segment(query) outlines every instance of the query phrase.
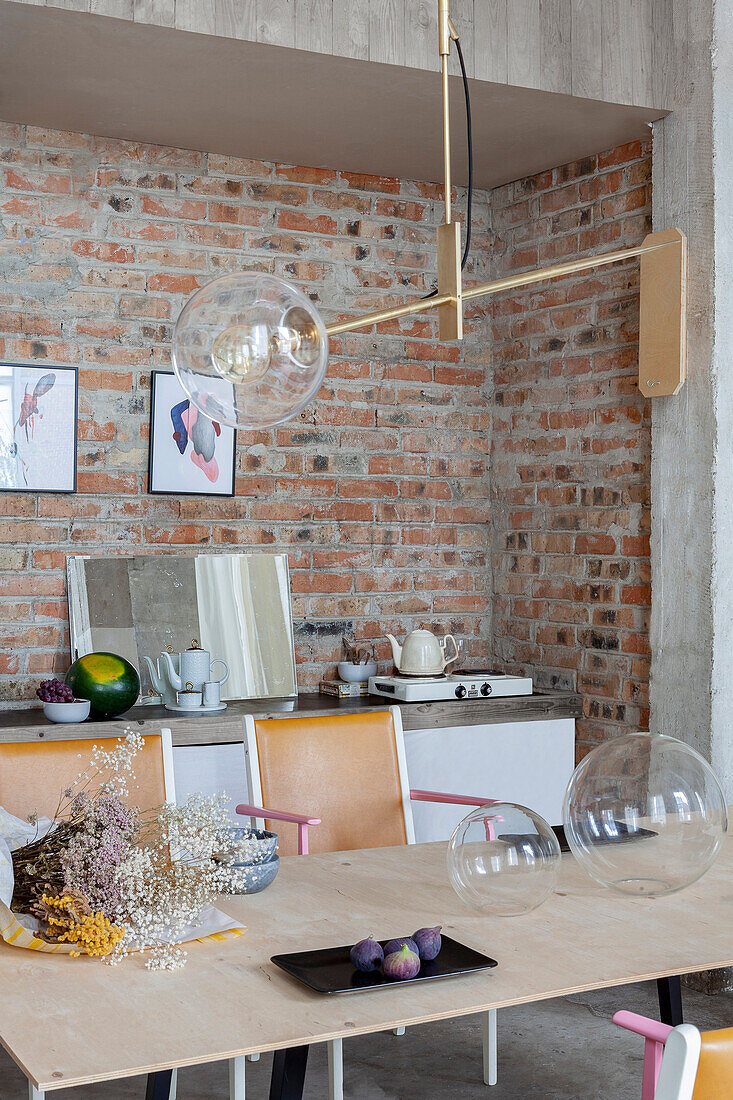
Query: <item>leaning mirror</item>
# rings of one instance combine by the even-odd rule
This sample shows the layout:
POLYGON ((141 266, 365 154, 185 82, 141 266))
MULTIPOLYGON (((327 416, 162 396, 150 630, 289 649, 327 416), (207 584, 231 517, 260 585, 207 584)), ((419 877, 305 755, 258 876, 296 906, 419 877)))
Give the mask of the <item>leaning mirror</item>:
POLYGON ((68 584, 72 659, 93 651, 111 651, 126 657, 140 670, 143 696, 148 695, 153 687, 145 656, 156 662, 163 649, 175 653, 187 649, 195 638, 215 658, 222 658, 229 667, 229 677, 221 691, 222 699, 289 698, 297 695, 289 574, 287 554, 193 554, 189 555, 147 555, 113 558, 72 557, 68 559, 68 584))

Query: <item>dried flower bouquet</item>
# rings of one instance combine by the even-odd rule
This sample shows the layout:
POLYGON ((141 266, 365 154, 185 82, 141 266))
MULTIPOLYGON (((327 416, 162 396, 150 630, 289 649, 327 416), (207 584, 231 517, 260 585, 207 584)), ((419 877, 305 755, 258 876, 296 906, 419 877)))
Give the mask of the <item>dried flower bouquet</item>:
POLYGON ((36 837, 12 852, 13 884, 11 911, 36 918, 40 926, 35 935, 47 943, 71 945, 72 952, 103 956, 107 962, 116 963, 134 951, 147 950, 149 969, 175 969, 186 961, 180 945, 218 895, 237 888, 235 869, 213 857, 232 845, 225 797, 192 796, 181 806, 166 804, 146 814, 129 804, 135 757, 145 743, 138 733, 128 731, 111 752, 94 747, 89 767, 62 794, 51 826, 41 824, 33 814, 28 820, 37 826, 36 837))

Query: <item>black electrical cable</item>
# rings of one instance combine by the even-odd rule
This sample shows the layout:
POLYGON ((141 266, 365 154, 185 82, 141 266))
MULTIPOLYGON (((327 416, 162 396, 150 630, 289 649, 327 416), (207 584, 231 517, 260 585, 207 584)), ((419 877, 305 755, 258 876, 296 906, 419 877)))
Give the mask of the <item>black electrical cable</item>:
POLYGON ((473 181, 473 158, 471 109, 469 85, 460 41, 457 37, 455 40, 461 71, 464 89, 466 113, 466 123, 468 166, 468 181, 466 223, 466 236, 463 255, 461 262, 461 271, 465 266, 469 255, 471 240, 472 216, 473 181))
MULTIPOLYGON (((461 271, 465 268, 470 251, 472 223, 473 171, 472 119, 471 115, 470 92, 463 54, 460 39, 456 37, 455 41, 460 65, 465 97, 467 143, 468 163, 468 179, 466 221, 466 235, 463 253, 461 261, 461 271)), ((427 299, 436 296, 439 292, 435 289, 423 297, 427 299)))

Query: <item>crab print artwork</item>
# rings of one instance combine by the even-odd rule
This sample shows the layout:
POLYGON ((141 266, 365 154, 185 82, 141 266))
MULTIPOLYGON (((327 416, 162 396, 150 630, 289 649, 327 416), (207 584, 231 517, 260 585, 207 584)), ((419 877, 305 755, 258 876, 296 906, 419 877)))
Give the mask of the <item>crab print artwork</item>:
POLYGON ((0 364, 0 489, 27 491, 74 492, 76 481, 77 387, 77 372, 75 368, 0 364))
MULTIPOLYGON (((175 375, 155 370, 152 377, 149 489, 150 493, 234 495, 234 469, 236 454, 236 434, 234 429, 200 411, 182 388, 175 375)), ((222 387, 230 384, 222 380, 222 387)))

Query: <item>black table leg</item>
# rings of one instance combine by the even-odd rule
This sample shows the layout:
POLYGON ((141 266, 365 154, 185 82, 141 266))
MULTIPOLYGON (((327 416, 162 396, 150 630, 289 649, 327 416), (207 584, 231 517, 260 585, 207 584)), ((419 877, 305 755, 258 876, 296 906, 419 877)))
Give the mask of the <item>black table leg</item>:
POLYGON ((144 1100, 169 1100, 171 1084, 172 1069, 149 1074, 147 1078, 146 1096, 144 1100))
POLYGON ((683 1023, 683 1015, 680 976, 673 976, 658 979, 657 982, 661 1022, 675 1026, 683 1023))
POLYGON ((309 1045, 304 1045, 275 1051, 272 1072, 269 1100, 302 1100, 309 1045))

